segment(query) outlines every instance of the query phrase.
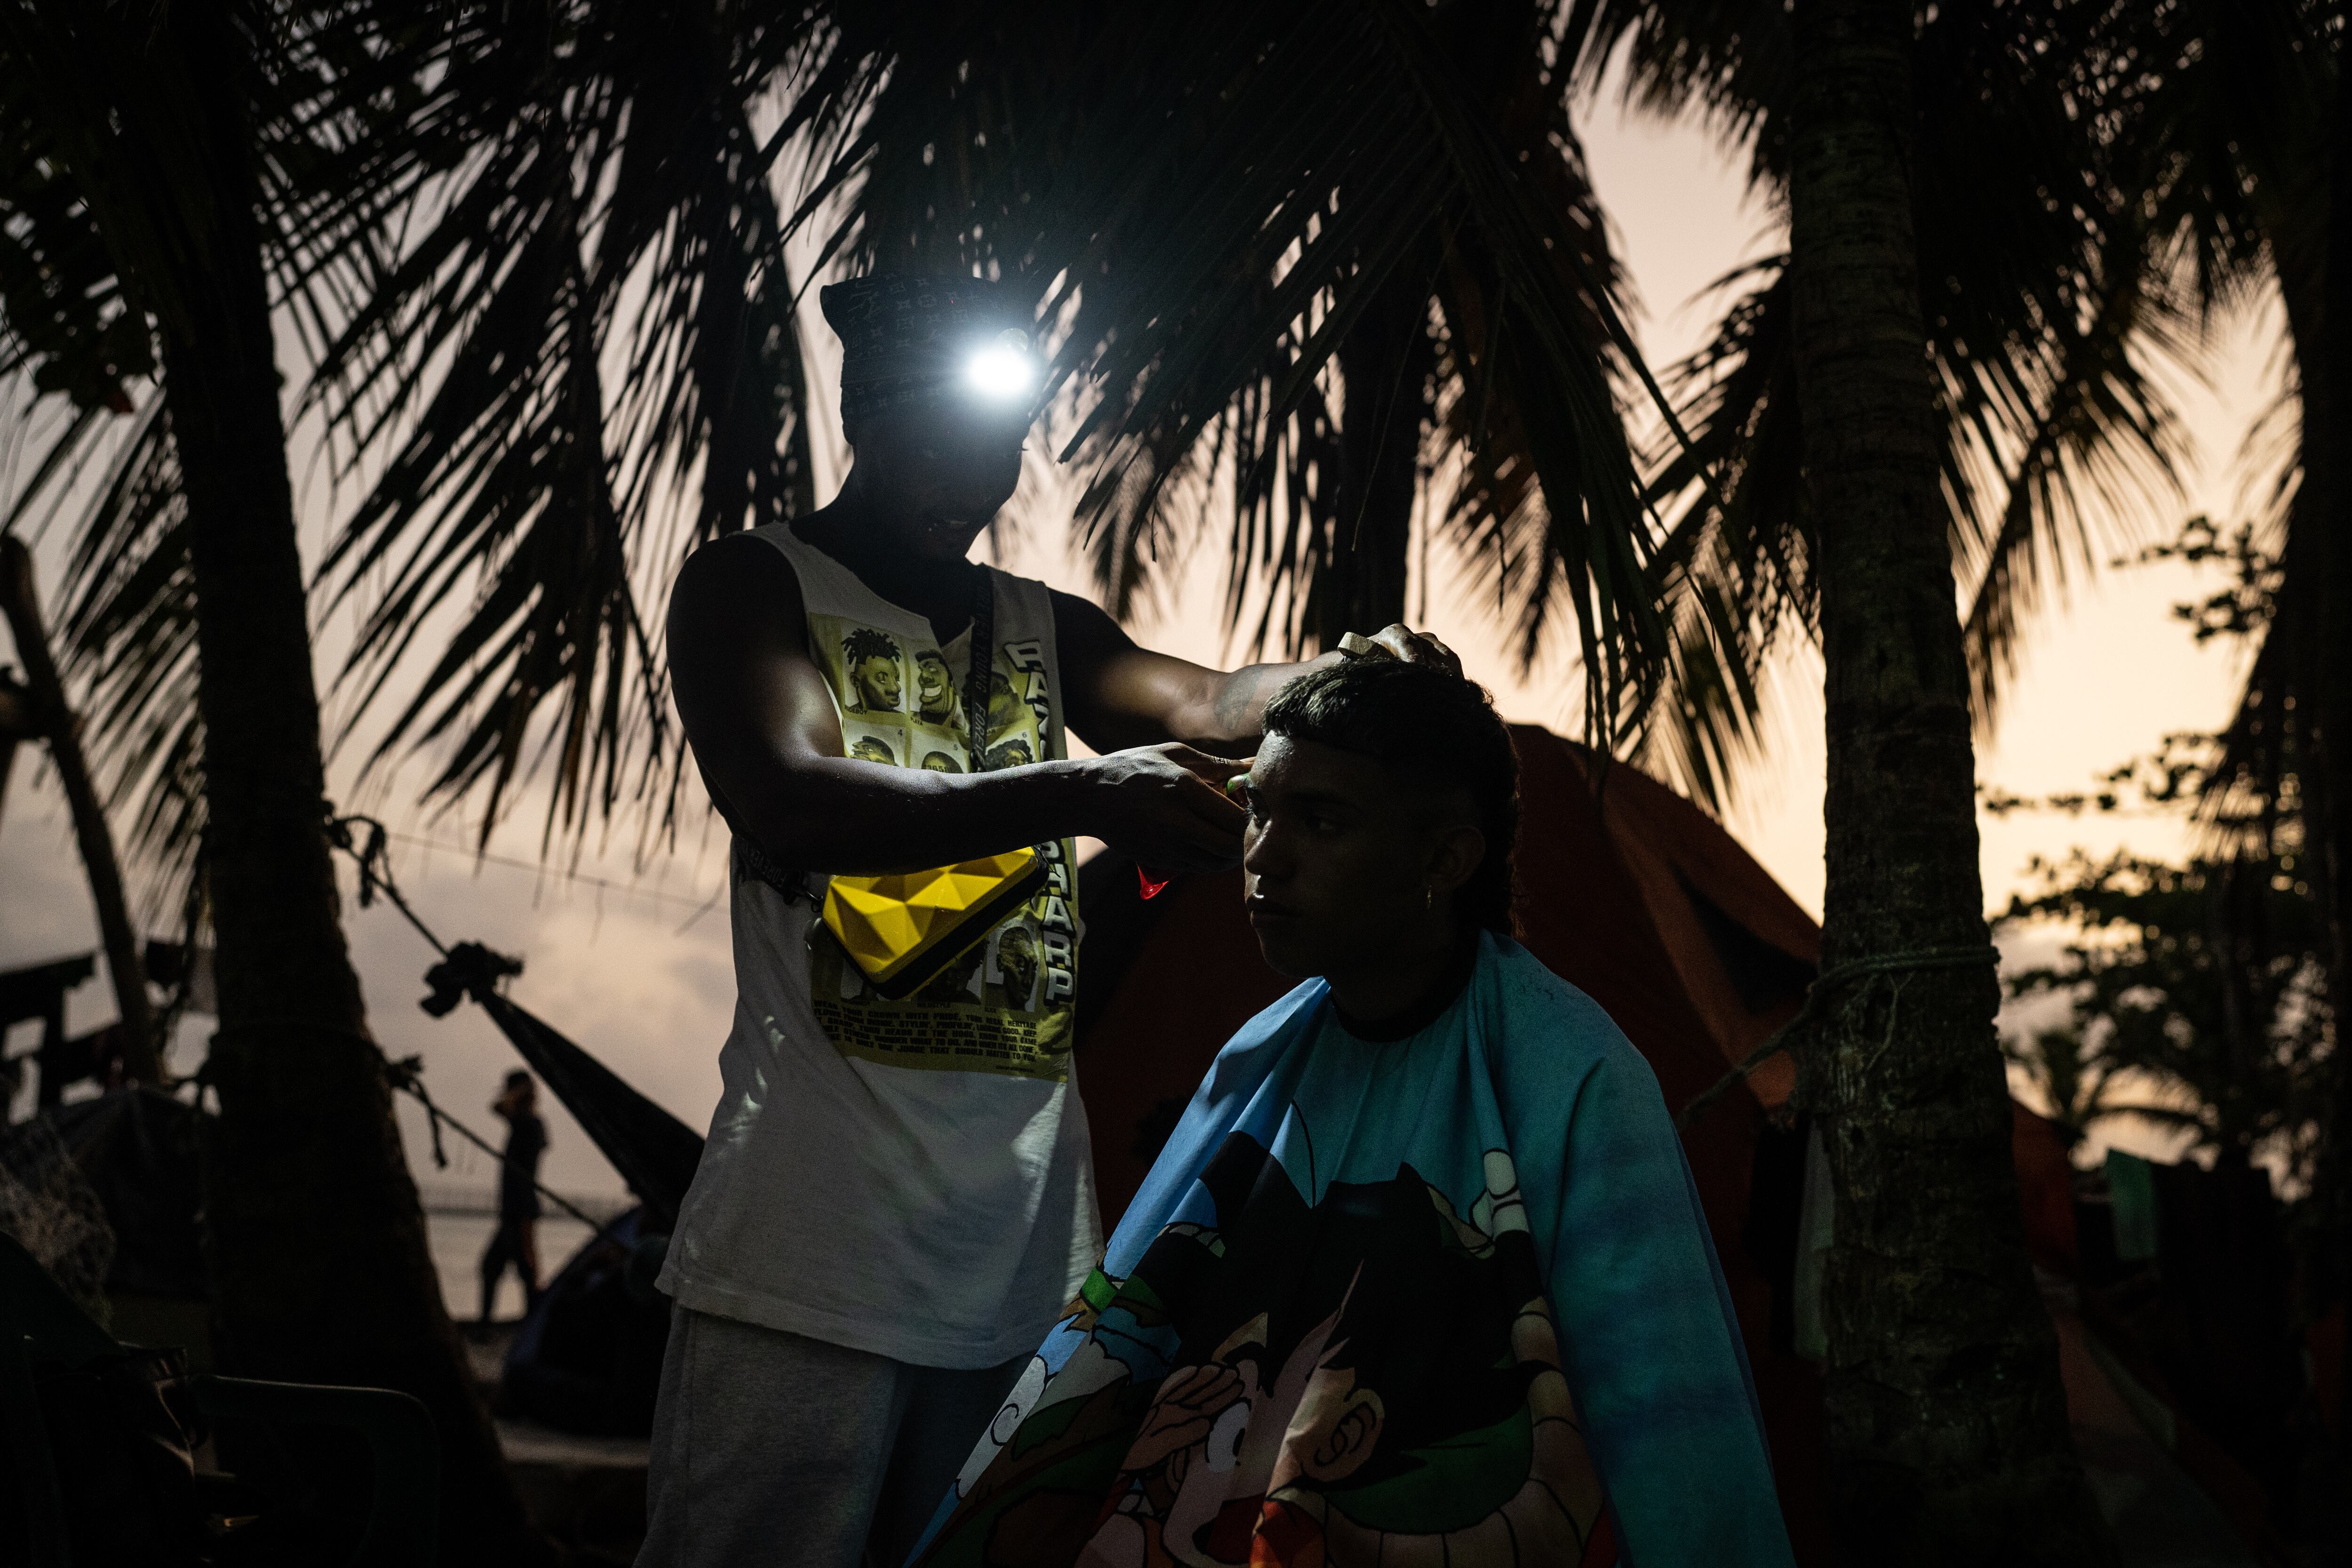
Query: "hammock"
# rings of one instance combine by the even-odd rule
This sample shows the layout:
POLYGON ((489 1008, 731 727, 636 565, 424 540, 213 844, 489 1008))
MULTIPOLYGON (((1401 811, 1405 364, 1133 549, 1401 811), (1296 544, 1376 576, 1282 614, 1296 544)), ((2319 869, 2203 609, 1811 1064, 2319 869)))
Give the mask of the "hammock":
POLYGON ((432 991, 420 1004, 430 1016, 444 1016, 464 997, 479 1005, 621 1175, 648 1212, 645 1231, 667 1232, 693 1178, 705 1141, 689 1127, 635 1089, 578 1045, 496 990, 499 980, 520 973, 522 964, 474 942, 459 942, 425 977, 432 991))

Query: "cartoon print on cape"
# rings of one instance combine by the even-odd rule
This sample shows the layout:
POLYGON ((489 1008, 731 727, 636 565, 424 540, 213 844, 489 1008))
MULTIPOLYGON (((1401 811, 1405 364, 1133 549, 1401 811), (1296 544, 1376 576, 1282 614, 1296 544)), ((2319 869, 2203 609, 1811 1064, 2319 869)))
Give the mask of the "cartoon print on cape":
POLYGON ((1573 1406, 1508 1154, 1486 1153, 1486 1191, 1463 1212, 1408 1164, 1385 1183, 1332 1185, 1312 1207, 1265 1146, 1238 1131, 1227 1136, 1200 1179, 1214 1202, 1215 1225, 1168 1224, 1124 1281, 1093 1275, 961 1475, 939 1531, 918 1561, 925 1568, 1156 1568, 1175 1564, 1428 1565, 1475 1568, 1612 1562, 1601 1489, 1573 1406))

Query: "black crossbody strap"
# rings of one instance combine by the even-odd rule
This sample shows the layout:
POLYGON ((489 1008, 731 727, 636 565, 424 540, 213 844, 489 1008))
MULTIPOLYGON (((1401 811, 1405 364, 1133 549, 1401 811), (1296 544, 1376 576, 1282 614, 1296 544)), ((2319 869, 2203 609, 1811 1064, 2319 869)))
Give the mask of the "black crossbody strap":
POLYGON ((968 728, 967 749, 972 773, 986 771, 990 765, 986 753, 988 715, 993 664, 994 626, 994 595, 992 572, 986 566, 974 567, 975 587, 969 636, 969 659, 963 696, 968 728))

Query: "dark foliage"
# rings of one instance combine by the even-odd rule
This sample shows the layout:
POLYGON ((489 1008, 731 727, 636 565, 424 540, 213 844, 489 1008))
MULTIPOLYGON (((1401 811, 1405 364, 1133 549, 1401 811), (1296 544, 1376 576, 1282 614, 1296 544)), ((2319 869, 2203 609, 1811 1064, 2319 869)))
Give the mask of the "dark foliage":
POLYGON ((2061 863, 2036 863, 2040 889, 2011 900, 2006 921, 2063 921, 2077 932, 2056 963, 2005 976, 2011 998, 2062 997, 2068 1006, 2065 1022, 2007 1047, 2047 1092, 2060 1120, 2079 1132, 2100 1118, 2131 1114, 2191 1133, 2194 1146, 2244 1159, 2276 1153, 2296 1183, 2308 1182, 2323 1103, 2324 1065, 2333 1030, 2324 989, 2325 929, 2292 854, 2176 866, 2122 854, 2097 860, 2078 851, 2061 863))

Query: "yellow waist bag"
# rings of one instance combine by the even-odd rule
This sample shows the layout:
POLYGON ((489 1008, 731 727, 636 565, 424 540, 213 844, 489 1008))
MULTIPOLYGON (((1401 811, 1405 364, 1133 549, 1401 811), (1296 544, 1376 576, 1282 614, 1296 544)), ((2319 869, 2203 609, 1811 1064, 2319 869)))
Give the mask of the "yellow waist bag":
MULTIPOLYGON (((971 949, 998 923, 1035 895, 1048 881, 1047 866, 1034 849, 1024 847, 935 869, 877 875, 835 875, 831 879, 822 905, 822 920, 880 996, 894 1000, 909 995, 971 949)), ((993 637, 994 585, 987 569, 975 569, 971 635, 971 655, 962 693, 969 763, 973 772, 986 770, 986 725, 993 637)))
POLYGON ((1033 848, 1025 847, 948 867, 910 872, 866 876, 836 875, 831 879, 823 904, 822 920, 877 993, 893 1001, 910 994, 969 951, 998 923, 1044 887, 1049 876, 1045 863, 1033 848))

